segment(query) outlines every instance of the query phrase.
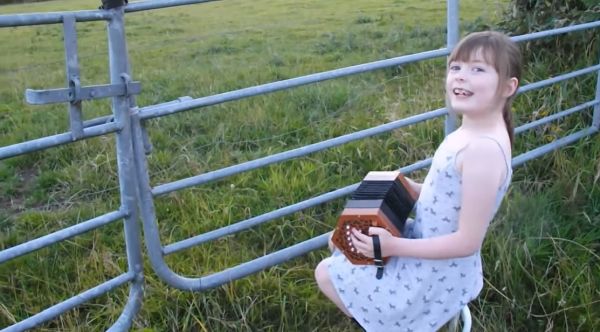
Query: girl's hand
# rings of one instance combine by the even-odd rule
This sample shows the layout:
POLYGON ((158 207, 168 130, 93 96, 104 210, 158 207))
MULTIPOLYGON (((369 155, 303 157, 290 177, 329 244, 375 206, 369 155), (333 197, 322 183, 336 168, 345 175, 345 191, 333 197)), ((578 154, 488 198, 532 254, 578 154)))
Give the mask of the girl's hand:
POLYGON ((409 184, 412 189, 417 193, 417 196, 419 196, 421 191, 422 185, 422 183, 418 183, 411 179, 407 177, 405 177, 405 179, 409 184))
POLYGON ((372 235, 378 235, 380 239, 380 242, 382 257, 386 257, 391 256, 391 248, 394 237, 390 232, 383 228, 377 227, 369 227, 369 235, 364 234, 357 229, 353 228, 352 231, 352 242, 357 251, 367 257, 372 258, 374 257, 374 252, 372 235))

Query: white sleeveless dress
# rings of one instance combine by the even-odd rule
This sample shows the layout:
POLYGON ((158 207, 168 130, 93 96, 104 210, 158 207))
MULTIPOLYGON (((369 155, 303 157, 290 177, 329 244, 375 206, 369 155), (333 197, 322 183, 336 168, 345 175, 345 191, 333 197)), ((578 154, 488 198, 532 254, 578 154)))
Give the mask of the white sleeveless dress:
MULTIPOLYGON (((384 269, 383 279, 375 279, 376 267, 372 266, 353 265, 337 249, 329 261, 328 270, 336 290, 346 308, 366 331, 400 331, 405 332, 436 331, 447 322, 480 293, 483 286, 482 261, 479 251, 467 257, 448 259, 421 259, 402 257, 391 257, 384 269)), ((458 229, 458 218, 461 207, 461 176, 455 168, 456 155, 462 150, 453 151, 441 144, 433 157, 431 167, 423 183, 419 199, 416 204, 416 212, 414 221, 406 226, 402 236, 409 238, 429 238, 451 233, 458 229)), ((493 218, 507 190, 512 174, 512 170, 505 155, 508 176, 498 190, 494 212, 489 219, 493 218)))

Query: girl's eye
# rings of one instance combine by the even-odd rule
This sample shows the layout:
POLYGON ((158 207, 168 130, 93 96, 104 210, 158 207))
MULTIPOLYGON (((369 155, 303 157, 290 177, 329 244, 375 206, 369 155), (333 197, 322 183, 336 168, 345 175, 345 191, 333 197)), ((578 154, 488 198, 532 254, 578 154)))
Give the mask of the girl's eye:
POLYGON ((452 65, 448 68, 452 71, 456 71, 460 70, 460 66, 456 65, 452 65))
POLYGON ((485 72, 484 68, 480 67, 475 67, 472 69, 476 72, 485 72))

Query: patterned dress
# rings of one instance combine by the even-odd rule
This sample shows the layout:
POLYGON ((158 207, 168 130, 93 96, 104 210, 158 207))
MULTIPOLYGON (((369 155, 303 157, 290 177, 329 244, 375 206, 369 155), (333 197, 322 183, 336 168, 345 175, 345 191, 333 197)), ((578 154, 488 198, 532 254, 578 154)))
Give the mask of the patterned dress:
MULTIPOLYGON (((435 331, 439 329, 480 293, 483 285, 482 261, 479 251, 467 257, 447 259, 422 259, 403 257, 391 257, 384 269, 384 276, 379 280, 375 278, 376 270, 374 266, 353 265, 337 249, 329 260, 328 270, 336 290, 346 308, 366 331, 399 331, 406 332, 435 331)), ((455 232, 458 228, 458 218, 461 207, 461 176, 455 168, 455 162, 458 151, 452 151, 442 143, 434 155, 431 167, 424 181, 416 208, 415 220, 407 225, 403 233, 407 238, 430 238, 455 232)), ((498 190, 494 212, 489 219, 493 218, 509 185, 512 171, 505 155, 508 176, 498 190)))

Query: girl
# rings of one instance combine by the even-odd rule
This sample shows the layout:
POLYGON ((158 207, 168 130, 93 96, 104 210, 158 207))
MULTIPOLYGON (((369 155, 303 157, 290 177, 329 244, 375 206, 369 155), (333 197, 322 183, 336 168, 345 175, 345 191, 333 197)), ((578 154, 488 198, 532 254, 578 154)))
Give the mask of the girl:
POLYGON ((375 266, 353 265, 338 251, 318 264, 315 274, 319 289, 347 315, 354 318, 366 331, 436 331, 479 294, 483 285, 482 263, 480 249, 489 224, 495 214, 508 187, 512 173, 510 161, 513 132, 511 120, 511 103, 518 87, 521 67, 519 49, 508 37, 500 33, 488 31, 470 34, 460 42, 449 57, 446 81, 446 98, 450 111, 462 115, 462 124, 457 130, 447 136, 435 152, 430 169, 422 185, 411 181, 411 185, 419 194, 414 222, 408 223, 401 238, 395 237, 382 228, 369 228, 369 236, 353 229, 352 236, 353 245, 365 256, 374 257, 372 235, 379 234, 382 256, 392 256, 385 267, 383 279, 375 279, 375 266))

